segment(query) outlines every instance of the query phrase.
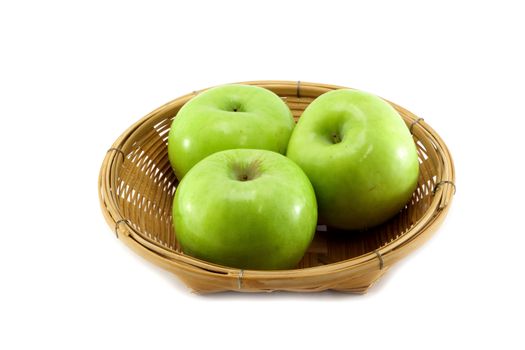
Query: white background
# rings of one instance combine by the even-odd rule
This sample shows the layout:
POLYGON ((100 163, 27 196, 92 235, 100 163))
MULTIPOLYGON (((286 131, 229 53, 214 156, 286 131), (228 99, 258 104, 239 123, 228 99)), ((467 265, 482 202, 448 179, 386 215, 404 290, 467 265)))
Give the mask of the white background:
POLYGON ((523 12, 515 1, 439 1, 431 5, 422 1, 300 1, 190 1, 179 2, 47 1, 0 1, 0 73, 1 231, 0 349, 187 348, 365 349, 524 348, 524 239, 523 138, 525 61, 523 12), (457 174, 457 193, 445 223, 429 243, 394 267, 366 296, 356 296, 330 292, 314 294, 281 293, 253 295, 231 293, 203 296, 192 294, 176 278, 136 256, 117 240, 100 213, 97 191, 98 170, 108 147, 130 124, 167 101, 194 90, 229 82, 273 79, 321 82, 361 88, 399 103, 425 119, 444 138, 454 157, 457 174))

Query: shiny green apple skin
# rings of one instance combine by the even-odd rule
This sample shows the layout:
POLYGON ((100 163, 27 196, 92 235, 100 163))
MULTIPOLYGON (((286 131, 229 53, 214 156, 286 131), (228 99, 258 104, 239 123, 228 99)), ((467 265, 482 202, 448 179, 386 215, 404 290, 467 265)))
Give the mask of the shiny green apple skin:
POLYGON ((409 131, 401 117, 391 105, 375 95, 357 90, 342 89, 329 92, 320 96, 309 105, 299 120, 290 139, 286 155, 298 164, 305 172, 311 181, 316 193, 319 209, 320 221, 330 226, 348 230, 364 229, 382 223, 400 211, 410 198, 416 186, 419 172, 419 163, 415 144, 409 131))
POLYGON ((293 268, 301 259, 309 245, 315 232, 317 219, 317 205, 314 191, 310 182, 302 170, 293 162, 281 154, 265 150, 237 149, 218 152, 206 158, 194 166, 181 181, 176 191, 173 206, 173 223, 177 238, 186 254, 213 263, 236 268, 262 270, 285 269, 293 268))
POLYGON ((242 148, 255 149, 264 149, 285 154, 288 141, 295 124, 290 109, 278 96, 269 90, 261 87, 237 84, 232 84, 215 87, 200 93, 185 104, 178 112, 172 123, 168 138, 168 153, 170 162, 179 181, 198 161, 209 155, 222 150, 242 148))

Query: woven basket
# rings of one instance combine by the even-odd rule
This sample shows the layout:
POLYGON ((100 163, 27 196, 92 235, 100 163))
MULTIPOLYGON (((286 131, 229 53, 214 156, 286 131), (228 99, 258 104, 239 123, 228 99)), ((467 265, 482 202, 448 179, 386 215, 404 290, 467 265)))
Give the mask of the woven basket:
MULTIPOLYGON (((172 120, 180 108, 198 92, 194 92, 171 101, 154 111, 131 126, 119 137, 108 151, 102 165, 99 180, 99 194, 102 211, 107 222, 119 239, 144 258, 175 274, 188 286, 196 292, 216 292, 229 290, 248 292, 266 292, 278 290, 312 292, 330 289, 349 292, 363 293, 396 262, 426 241, 444 219, 455 191, 453 162, 446 146, 439 136, 424 121, 403 108, 391 103, 404 119, 414 138, 420 161, 420 175, 417 188, 407 206, 395 217, 383 225, 366 231, 343 234, 326 231, 325 227, 320 226, 312 244, 302 260, 295 269, 274 271, 243 270, 216 265, 183 254, 177 241, 171 222, 172 201, 177 185, 177 180, 170 166, 167 154, 167 137, 172 120)), ((276 93, 287 103, 297 120, 305 109, 318 95, 342 87, 323 84, 281 81, 256 81, 244 83, 264 87, 276 93)))

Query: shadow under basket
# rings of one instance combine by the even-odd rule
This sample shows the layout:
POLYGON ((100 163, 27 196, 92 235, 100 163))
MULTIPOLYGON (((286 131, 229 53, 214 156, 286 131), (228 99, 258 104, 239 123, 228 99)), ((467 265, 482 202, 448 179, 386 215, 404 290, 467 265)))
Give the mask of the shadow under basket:
MULTIPOLYGON (((152 112, 127 129, 108 150, 102 165, 99 180, 99 194, 103 215, 116 236, 137 253, 153 263, 175 274, 194 291, 204 293, 230 290, 246 292, 267 292, 279 290, 305 292, 315 292, 329 289, 348 292, 363 293, 395 263, 426 241, 444 219, 455 191, 453 162, 445 144, 432 128, 421 119, 402 107, 390 102, 403 118, 412 134, 417 148, 420 164, 420 174, 417 188, 408 204, 399 214, 384 224, 366 231, 346 233, 331 232, 321 225, 308 251, 295 269, 289 270, 265 271, 245 270, 220 266, 185 255, 181 250, 172 226, 171 217, 172 201, 178 182, 170 166, 167 153, 167 139, 172 120, 182 106, 200 92, 196 91, 172 101, 152 112)), ((308 105, 321 94, 342 87, 324 84, 281 81, 256 81, 242 83, 267 88, 281 97, 290 106, 296 121, 308 105)))

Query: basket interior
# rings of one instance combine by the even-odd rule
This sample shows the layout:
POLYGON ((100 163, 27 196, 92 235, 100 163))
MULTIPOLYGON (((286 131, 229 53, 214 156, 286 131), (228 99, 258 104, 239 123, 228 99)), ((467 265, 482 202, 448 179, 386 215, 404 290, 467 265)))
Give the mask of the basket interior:
MULTIPOLYGON (((158 113, 150 118, 134 132, 133 140, 127 144, 126 156, 115 179, 115 192, 122 215, 129 220, 134 230, 160 248, 181 253, 171 221, 172 200, 178 183, 169 163, 167 152, 167 141, 170 124, 181 105, 165 106, 162 113, 158 113)), ((432 202, 432 193, 439 177, 435 149, 430 140, 414 132, 414 138, 419 156, 420 166, 420 174, 417 188, 403 210, 389 221, 377 227, 366 230, 344 233, 320 225, 310 248, 296 268, 313 267, 338 262, 371 252, 389 243, 405 233, 421 218, 432 202)), ((314 97, 284 96, 280 96, 288 104, 297 120, 314 97)), ((404 114, 404 110, 398 109, 408 126, 413 122, 412 117, 404 114)))

